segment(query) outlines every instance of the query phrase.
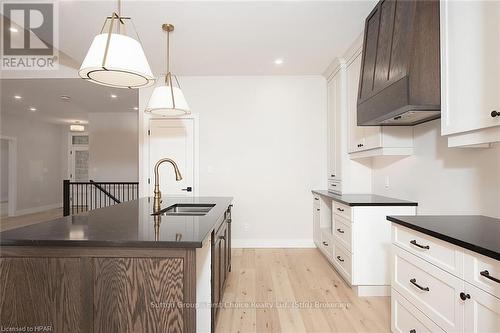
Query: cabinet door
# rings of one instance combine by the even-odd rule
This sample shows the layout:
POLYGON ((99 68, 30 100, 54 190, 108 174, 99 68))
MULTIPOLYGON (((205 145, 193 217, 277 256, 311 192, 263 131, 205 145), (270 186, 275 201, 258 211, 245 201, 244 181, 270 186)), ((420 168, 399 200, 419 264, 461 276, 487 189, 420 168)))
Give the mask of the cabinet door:
POLYGON ((495 126, 500 126, 500 116, 492 117, 492 111, 500 111, 500 30, 499 26, 500 18, 500 1, 441 1, 441 58, 442 82, 441 86, 442 104, 442 135, 446 135, 480 129, 495 126))
POLYGON ((341 126, 342 114, 342 105, 346 98, 343 92, 345 91, 344 83, 345 73, 345 68, 342 68, 339 72, 334 78, 335 84, 335 108, 334 112, 335 118, 335 126, 334 124, 335 132, 334 160, 335 166, 335 175, 334 180, 342 180, 342 130, 341 126))
POLYGON ((365 150, 377 148, 382 147, 382 130, 380 126, 366 126, 361 129, 363 129, 364 141, 364 145, 361 150, 365 150))
MULTIPOLYGON (((320 244, 321 242, 320 220, 320 210, 319 206, 313 205, 313 239, 316 244, 320 244)), ((317 198, 313 199, 316 200, 317 198)))
POLYGON ((464 327, 466 332, 472 333, 497 332, 500 330, 500 299, 466 282, 465 293, 464 291, 465 297, 469 297, 464 299, 465 306, 464 327))
POLYGON ((360 83, 359 100, 364 100, 368 98, 372 95, 374 86, 374 80, 375 64, 377 52, 377 43, 379 34, 380 16, 380 10, 378 4, 367 18, 365 24, 363 51, 363 63, 361 71, 360 83))
POLYGON ((327 103, 327 132, 328 140, 327 144, 328 174, 328 179, 336 179, 337 174, 336 169, 336 119, 335 112, 336 114, 337 92, 337 81, 334 76, 328 83, 327 90, 328 88, 327 103))
POLYGON ((357 125, 357 100, 359 76, 361 64, 361 56, 359 55, 347 68, 347 106, 349 121, 349 152, 353 152, 358 151, 363 149, 364 141, 364 133, 363 128, 357 125))

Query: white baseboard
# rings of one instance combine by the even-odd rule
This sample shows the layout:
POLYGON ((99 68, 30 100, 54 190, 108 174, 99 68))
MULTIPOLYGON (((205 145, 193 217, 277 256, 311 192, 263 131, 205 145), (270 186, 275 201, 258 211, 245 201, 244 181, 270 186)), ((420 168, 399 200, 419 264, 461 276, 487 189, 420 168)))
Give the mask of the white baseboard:
POLYGON ((41 206, 25 209, 17 210, 14 216, 17 216, 31 214, 45 211, 58 208, 62 208, 63 207, 62 203, 56 203, 54 204, 53 204, 41 206))
POLYGON ((391 292, 391 286, 385 285, 381 285, 379 286, 355 286, 354 288, 356 291, 358 296, 361 297, 382 296, 390 296, 391 292))
POLYGON ((231 239, 231 246, 234 248, 314 248, 316 247, 312 239, 231 239))

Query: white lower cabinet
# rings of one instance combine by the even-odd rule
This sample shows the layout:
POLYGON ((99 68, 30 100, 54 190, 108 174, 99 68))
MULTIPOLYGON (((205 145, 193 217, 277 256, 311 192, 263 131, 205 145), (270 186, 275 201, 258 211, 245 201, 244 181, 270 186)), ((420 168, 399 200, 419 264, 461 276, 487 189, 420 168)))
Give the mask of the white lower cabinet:
POLYGON ((446 331, 443 330, 427 317, 419 310, 396 291, 393 289, 391 293, 391 331, 397 333, 423 333, 438 332, 443 333, 446 331))
POLYGON ((393 223, 393 239, 391 291, 391 328, 393 332, 433 332, 496 333, 500 332, 500 284, 497 278, 500 274, 500 262, 407 228, 393 223), (414 240, 425 248, 414 246, 414 240))
POLYGON ((338 273, 356 292, 358 296, 390 296, 390 260, 389 251, 391 244, 391 225, 386 219, 386 215, 416 215, 416 206, 351 206, 336 201, 327 196, 313 194, 313 205, 314 241, 317 247, 326 257, 338 273))
POLYGON ((410 299, 413 304, 447 332, 459 332, 463 331, 463 306, 462 302, 458 296, 464 289, 464 282, 460 279, 413 255, 402 249, 395 247, 394 250, 393 260, 394 270, 392 282, 392 288, 408 299, 410 299))
POLYGON ((465 299, 465 311, 464 324, 465 332, 470 333, 500 332, 500 299, 466 282, 464 294, 465 299))

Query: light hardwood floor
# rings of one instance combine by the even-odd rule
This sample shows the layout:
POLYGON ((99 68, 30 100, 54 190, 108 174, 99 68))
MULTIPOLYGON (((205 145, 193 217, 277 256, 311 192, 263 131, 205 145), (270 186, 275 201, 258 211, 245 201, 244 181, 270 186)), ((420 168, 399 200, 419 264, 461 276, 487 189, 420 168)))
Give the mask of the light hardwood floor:
POLYGON ((25 226, 47 221, 58 218, 63 217, 62 208, 58 208, 37 213, 13 217, 0 217, 0 232, 25 226))
POLYGON ((279 332, 287 333, 304 332, 390 332, 390 297, 371 297, 359 298, 344 282, 317 249, 233 249, 232 266, 223 300, 227 306, 220 311, 216 333, 232 332, 250 333, 279 332), (269 304, 284 305, 280 302, 309 302, 302 304, 307 305, 317 302, 338 308, 321 308, 307 307, 299 308, 290 306, 281 308, 276 307, 255 309, 250 302, 257 302, 259 306, 269 304))

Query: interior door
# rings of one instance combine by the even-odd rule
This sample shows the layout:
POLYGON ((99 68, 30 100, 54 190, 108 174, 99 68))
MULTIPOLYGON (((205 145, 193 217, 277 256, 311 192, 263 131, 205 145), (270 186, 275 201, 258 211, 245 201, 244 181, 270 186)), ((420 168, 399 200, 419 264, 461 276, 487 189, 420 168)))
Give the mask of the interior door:
POLYGON ((176 162, 183 178, 181 181, 176 181, 173 167, 168 162, 161 165, 159 170, 160 188, 162 195, 179 196, 193 196, 194 192, 193 188, 194 184, 194 119, 150 119, 149 130, 149 168, 150 188, 149 193, 153 193, 154 185, 154 167, 157 161, 163 158, 170 158, 176 162))

